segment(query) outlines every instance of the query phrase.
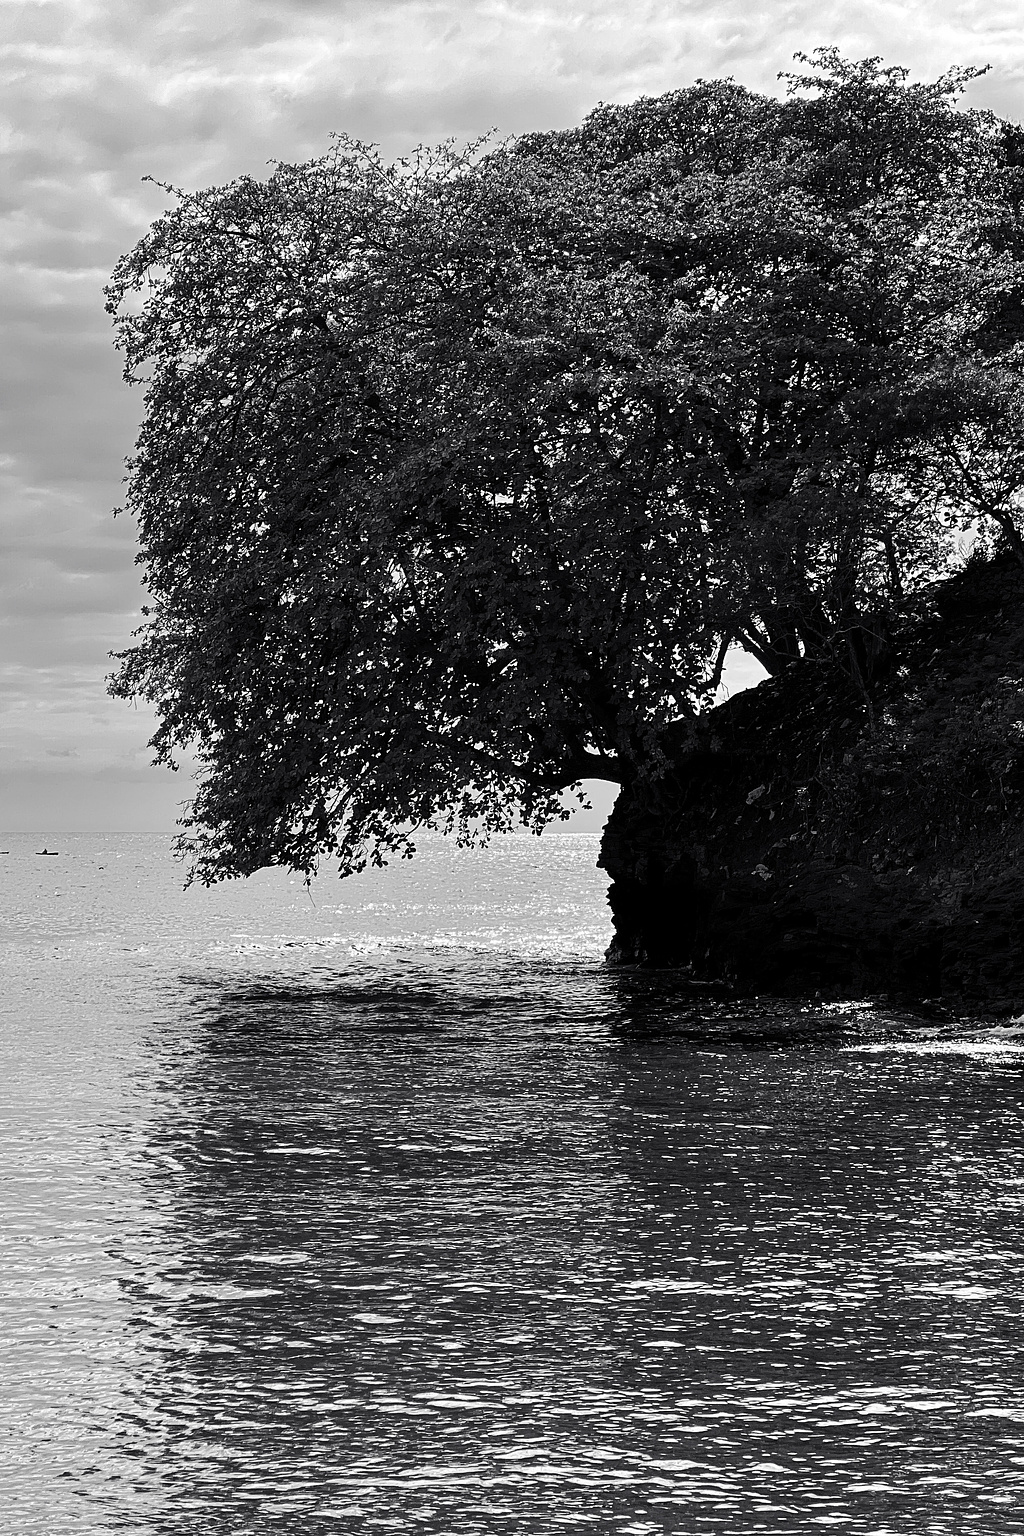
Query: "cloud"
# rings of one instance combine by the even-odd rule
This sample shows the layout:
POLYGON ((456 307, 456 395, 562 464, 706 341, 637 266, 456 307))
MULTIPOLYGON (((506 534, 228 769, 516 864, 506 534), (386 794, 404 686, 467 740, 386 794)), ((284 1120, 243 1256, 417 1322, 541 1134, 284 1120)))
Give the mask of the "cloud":
POLYGON ((265 171, 271 159, 302 160, 324 152, 335 129, 380 143, 386 154, 402 154, 418 143, 569 125, 597 103, 662 92, 701 77, 731 74, 755 89, 774 90, 795 49, 830 42, 857 56, 875 52, 931 76, 956 63, 994 66, 970 95, 1013 118, 1024 110, 1024 37, 1016 4, 789 0, 652 0, 627 6, 613 0, 221 0, 9 0, 4 6, 2 247, 3 484, 0 658, 7 663, 7 723, 25 772, 49 753, 61 753, 62 779, 99 762, 117 763, 128 740, 142 757, 150 722, 104 697, 105 652, 127 644, 141 603, 129 522, 111 520, 141 403, 121 383, 100 291, 114 263, 164 207, 168 196, 142 176, 193 188, 265 171))

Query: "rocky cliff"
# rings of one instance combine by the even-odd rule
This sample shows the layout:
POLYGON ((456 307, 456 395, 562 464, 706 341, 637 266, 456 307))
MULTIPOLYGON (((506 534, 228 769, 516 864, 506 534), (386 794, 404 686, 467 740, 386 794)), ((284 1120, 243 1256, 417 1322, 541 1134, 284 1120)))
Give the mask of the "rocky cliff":
POLYGON ((609 895, 615 926, 611 962, 686 968, 694 980, 725 981, 745 992, 940 999, 954 1006, 1001 1014, 1024 1011, 1024 573, 1008 556, 970 562, 964 571, 926 594, 896 634, 892 669, 868 705, 841 675, 807 661, 714 709, 680 731, 670 750, 672 770, 655 783, 623 790, 605 832, 600 861, 614 879, 609 895))

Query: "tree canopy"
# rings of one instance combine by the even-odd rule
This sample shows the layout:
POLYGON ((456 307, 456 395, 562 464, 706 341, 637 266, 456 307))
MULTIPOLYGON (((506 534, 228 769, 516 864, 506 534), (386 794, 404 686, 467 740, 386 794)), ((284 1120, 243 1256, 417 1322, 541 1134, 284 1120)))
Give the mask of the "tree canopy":
POLYGON ((852 63, 827 48, 805 58, 778 100, 721 80, 594 112, 576 129, 427 152, 389 165, 370 147, 340 138, 324 159, 185 194, 118 265, 107 292, 129 380, 145 385, 145 417, 127 480, 151 605, 111 689, 157 706, 157 760, 194 750, 201 774, 182 843, 205 881, 279 862, 308 873, 328 853, 347 871, 408 848, 415 827, 439 826, 466 836, 561 815, 561 792, 590 776, 631 783, 663 771, 667 736, 713 695, 728 645, 743 644, 773 673, 798 662, 845 669, 865 699, 891 659, 891 617, 948 567, 963 534, 1021 545, 1024 134, 990 114, 957 109, 969 70, 923 85, 874 58, 852 63))

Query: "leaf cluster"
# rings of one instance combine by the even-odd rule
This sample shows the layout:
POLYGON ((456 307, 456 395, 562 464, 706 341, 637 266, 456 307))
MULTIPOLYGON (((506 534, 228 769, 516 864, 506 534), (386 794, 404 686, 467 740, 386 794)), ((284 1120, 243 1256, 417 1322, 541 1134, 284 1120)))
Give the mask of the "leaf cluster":
POLYGON ((415 826, 439 826, 465 837, 561 815, 561 791, 595 775, 626 782, 663 771, 667 738, 710 697, 729 644, 742 643, 776 673, 800 659, 846 670, 869 703, 874 680, 891 664, 890 623, 909 593, 950 565, 959 535, 987 521, 1013 541, 1024 466, 1019 454, 1020 168, 1006 124, 955 108, 967 72, 915 86, 904 71, 819 50, 780 102, 722 80, 594 113, 577 129, 384 162, 371 148, 340 139, 326 158, 177 199, 118 267, 107 292, 129 378, 145 388, 145 418, 127 482, 152 603, 111 687, 158 708, 157 759, 196 750, 201 781, 183 842, 205 881, 279 862, 309 873, 326 852, 346 871, 410 848, 415 826))

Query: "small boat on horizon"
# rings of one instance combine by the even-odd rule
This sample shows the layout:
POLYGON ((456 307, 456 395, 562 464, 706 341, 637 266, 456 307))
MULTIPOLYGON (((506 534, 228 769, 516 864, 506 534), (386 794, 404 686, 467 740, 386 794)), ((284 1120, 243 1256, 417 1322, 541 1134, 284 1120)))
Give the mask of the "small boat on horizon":
POLYGON ((49 850, 44 847, 44 850, 36 850, 36 856, 59 856, 59 851, 55 850, 49 850))

